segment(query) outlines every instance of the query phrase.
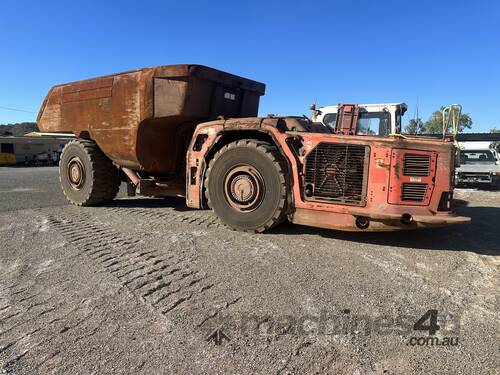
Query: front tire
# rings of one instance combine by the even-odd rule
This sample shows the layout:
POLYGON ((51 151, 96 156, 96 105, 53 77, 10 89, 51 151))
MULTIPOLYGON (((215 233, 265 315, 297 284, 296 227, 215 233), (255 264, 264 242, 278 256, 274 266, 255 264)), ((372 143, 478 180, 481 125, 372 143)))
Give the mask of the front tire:
POLYGON ((216 153, 210 163, 207 171, 205 185, 208 204, 225 224, 234 229, 249 232, 262 232, 279 224, 286 219, 288 186, 285 170, 281 156, 275 147, 266 142, 255 140, 247 139, 229 143, 216 153))
POLYGON ((121 183, 120 179, 119 170, 115 167, 111 161, 99 148, 95 142, 78 139, 67 143, 62 152, 59 167, 60 182, 64 194, 70 203, 79 206, 89 206, 107 203, 114 199, 118 192, 121 183))

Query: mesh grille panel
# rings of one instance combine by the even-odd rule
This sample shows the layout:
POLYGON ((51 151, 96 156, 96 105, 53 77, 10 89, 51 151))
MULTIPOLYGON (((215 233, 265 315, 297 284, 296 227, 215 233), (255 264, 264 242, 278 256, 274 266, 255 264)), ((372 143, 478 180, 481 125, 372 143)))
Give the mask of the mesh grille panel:
POLYGON ((305 184, 313 186, 310 197, 323 200, 331 200, 348 204, 360 204, 364 203, 367 174, 367 162, 369 158, 369 147, 361 145, 326 143, 320 143, 306 158, 305 184))

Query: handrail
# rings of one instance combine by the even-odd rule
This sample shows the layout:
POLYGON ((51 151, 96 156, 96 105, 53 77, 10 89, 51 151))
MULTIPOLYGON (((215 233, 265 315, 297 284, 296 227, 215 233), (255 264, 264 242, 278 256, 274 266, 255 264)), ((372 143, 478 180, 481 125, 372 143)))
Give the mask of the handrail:
POLYGON ((453 104, 449 106, 442 109, 442 113, 443 129, 443 140, 446 138, 447 132, 451 124, 451 129, 453 137, 454 143, 458 148, 459 146, 457 140, 457 135, 459 131, 459 124, 461 116, 462 108, 461 104, 453 104))

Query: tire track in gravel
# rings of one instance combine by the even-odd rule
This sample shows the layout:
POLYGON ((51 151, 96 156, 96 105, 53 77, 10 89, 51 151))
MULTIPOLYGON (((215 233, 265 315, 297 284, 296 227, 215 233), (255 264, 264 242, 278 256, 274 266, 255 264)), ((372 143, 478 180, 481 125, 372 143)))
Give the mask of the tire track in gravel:
POLYGON ((204 228, 227 228, 211 210, 198 210, 178 211, 171 207, 106 207, 105 209, 107 213, 109 213, 133 217, 137 217, 148 220, 148 223, 163 225, 167 225, 171 223, 185 223, 200 226, 204 228))
POLYGON ((196 264, 198 257, 194 241, 188 236, 184 234, 177 234, 171 240, 169 250, 148 249, 144 239, 122 233, 115 230, 109 225, 97 222, 84 213, 61 213, 60 216, 49 215, 48 221, 51 226, 62 233, 65 238, 78 249, 79 255, 88 257, 116 278, 120 283, 122 287, 127 289, 141 301, 165 315, 175 312, 186 302, 204 294, 216 284, 213 278, 197 268, 196 264))
MULTIPOLYGON (((199 313, 202 309, 205 302, 212 300, 204 294, 216 289, 214 279, 196 267, 198 256, 193 239, 184 234, 177 235, 172 239, 178 244, 165 250, 150 249, 146 247, 149 233, 144 236, 128 235, 113 229, 110 225, 99 223, 85 213, 68 213, 60 211, 57 215, 47 215, 39 210, 39 214, 44 215, 49 226, 61 233, 65 239, 77 249, 77 255, 89 259, 118 280, 122 287, 127 289, 141 301, 165 316, 178 312, 182 313, 181 309, 188 301, 193 302, 199 313)), ((56 305, 42 293, 36 294, 31 286, 19 285, 4 287, 3 292, 9 289, 7 306, 2 300, 0 315, 0 368, 7 372, 15 370, 26 357, 40 357, 33 353, 56 339, 66 335, 72 336, 73 329, 88 331, 76 340, 91 336, 97 332, 100 327, 82 328, 77 327, 92 324, 92 312, 88 311, 74 323, 68 323, 69 315, 82 315, 74 309, 68 313, 61 304, 56 305)), ((44 367, 58 356, 58 349, 49 356, 44 356, 38 366, 44 367)), ((196 222, 192 217, 185 217, 174 221, 183 221, 196 222)))
MULTIPOLYGON (((133 217, 146 222, 150 227, 170 229, 174 222, 203 229, 227 232, 236 232, 222 223, 212 210, 198 210, 178 211, 172 207, 128 207, 114 206, 101 208, 99 214, 105 215, 106 219, 114 221, 121 217, 133 217)), ((239 291, 231 295, 218 296, 217 302, 197 301, 197 305, 203 306, 204 311, 193 318, 196 327, 208 333, 218 325, 221 318, 232 310, 233 305, 243 302, 243 297, 239 291)), ((248 254, 252 254, 252 261, 266 263, 271 258, 283 261, 288 259, 286 252, 281 251, 280 247, 261 235, 256 235, 244 233, 238 233, 239 238, 243 238, 248 247, 248 254)), ((188 294, 177 302, 182 303, 194 297, 188 294)), ((162 301, 153 301, 154 304, 162 301)))
MULTIPOLYGON (((235 232, 225 226, 213 212, 208 210, 177 211, 171 207, 113 207, 106 206, 89 208, 96 214, 75 213, 71 222, 63 223, 64 219, 51 218, 62 223, 57 228, 69 228, 74 221, 82 220, 91 233, 81 233, 77 235, 71 231, 70 236, 75 236, 81 254, 86 254, 103 260, 105 269, 119 279, 122 286, 132 291, 134 295, 166 316, 177 311, 179 307, 189 303, 189 315, 195 329, 202 329, 205 335, 220 315, 227 314, 233 305, 242 301, 240 293, 233 294, 217 287, 213 277, 207 277, 205 273, 193 268, 198 260, 194 242, 175 253, 162 251, 159 256, 157 251, 144 249, 142 240, 132 246, 136 251, 125 252, 116 258, 110 253, 117 250, 109 250, 108 243, 99 239, 102 235, 111 238, 116 235, 123 241, 135 241, 139 234, 126 235, 118 234, 109 227, 116 225, 125 225, 123 218, 133 218, 147 223, 147 229, 154 228, 171 229, 173 224, 181 224, 186 226, 235 232), (108 230, 101 224, 88 224, 91 215, 93 221, 97 217, 109 225, 108 230), (97 230, 101 231, 99 236, 93 235, 97 230)), ((181 234, 189 242, 193 241, 189 235, 181 234)), ((140 233, 140 235, 150 235, 150 233, 140 233)), ((259 240, 253 238, 252 243, 259 240)))
MULTIPOLYGON (((222 223, 212 210, 198 210, 178 211, 172 207, 126 207, 114 206, 110 207, 97 208, 100 215, 104 215, 109 220, 115 222, 121 217, 132 217, 142 220, 152 227, 165 229, 169 229, 174 224, 181 224, 203 229, 230 232, 236 232, 222 223)), ((181 304, 187 301, 196 300, 196 306, 204 306, 198 314, 192 313, 196 328, 201 329, 207 332, 216 327, 221 316, 229 313, 233 305, 243 302, 243 297, 240 292, 223 295, 219 293, 212 301, 198 300, 197 296, 186 294, 180 297, 177 303, 181 304)), ((249 249, 249 254, 254 254, 252 259, 256 262, 266 262, 269 257, 284 259, 287 260, 287 255, 282 253, 277 245, 259 235, 243 233, 238 233, 239 237, 244 237, 249 249), (267 256, 262 258, 262 252, 267 256)), ((155 306, 162 303, 162 298, 151 301, 155 306)), ((175 303, 172 307, 167 306, 165 312, 171 308, 175 308, 175 303)), ((196 279, 192 279, 191 283, 197 283, 196 279)), ((211 289, 211 284, 205 287, 211 289)))

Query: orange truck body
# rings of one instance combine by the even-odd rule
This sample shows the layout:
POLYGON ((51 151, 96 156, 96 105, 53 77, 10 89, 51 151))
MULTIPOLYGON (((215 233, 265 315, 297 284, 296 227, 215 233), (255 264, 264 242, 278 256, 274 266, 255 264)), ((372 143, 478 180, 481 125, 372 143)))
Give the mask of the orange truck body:
POLYGON ((311 226, 352 231, 386 231, 412 229, 468 223, 471 219, 455 215, 453 204, 454 145, 449 141, 414 137, 391 136, 385 137, 352 135, 349 131, 332 135, 326 128, 301 117, 257 117, 259 99, 265 90, 264 84, 199 65, 176 65, 142 69, 53 87, 42 105, 37 123, 43 132, 70 132, 79 137, 95 141, 102 151, 117 165, 154 180, 174 181, 178 184, 166 184, 155 194, 153 189, 149 195, 179 194, 179 185, 189 207, 205 209, 204 180, 209 161, 216 151, 233 140, 253 138, 266 141, 276 146, 286 164, 290 186, 287 218, 294 223, 311 226))
POLYGON ((258 82, 246 79, 203 66, 193 65, 172 65, 148 68, 54 86, 49 92, 41 108, 37 121, 39 128, 46 132, 70 132, 81 138, 88 138, 94 140, 106 155, 118 165, 136 170, 165 173, 175 173, 185 158, 185 148, 197 124, 220 116, 231 117, 257 116, 259 99, 264 93, 265 85, 258 82))

